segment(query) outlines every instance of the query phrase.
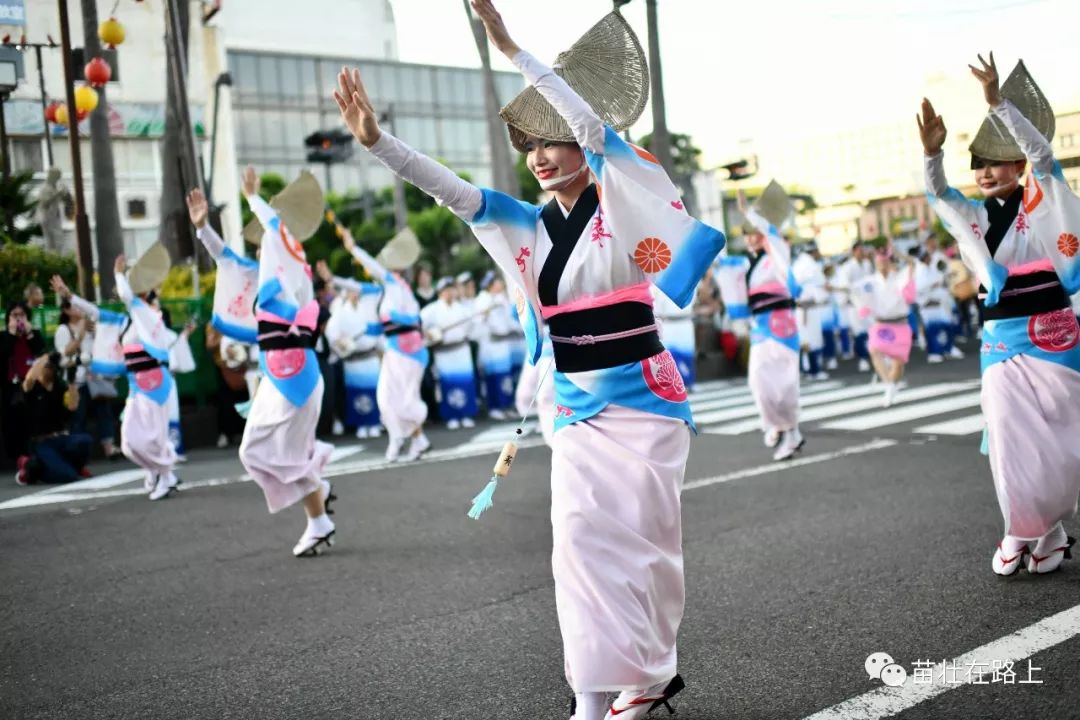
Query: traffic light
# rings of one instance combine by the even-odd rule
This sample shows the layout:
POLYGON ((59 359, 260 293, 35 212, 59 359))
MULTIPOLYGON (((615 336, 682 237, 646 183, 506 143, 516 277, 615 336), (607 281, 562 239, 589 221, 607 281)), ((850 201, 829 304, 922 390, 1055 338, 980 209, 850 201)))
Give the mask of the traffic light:
POLYGON ((306 161, 310 163, 332 164, 344 162, 352 157, 354 151, 352 134, 340 129, 314 132, 305 139, 305 146, 309 148, 306 161))

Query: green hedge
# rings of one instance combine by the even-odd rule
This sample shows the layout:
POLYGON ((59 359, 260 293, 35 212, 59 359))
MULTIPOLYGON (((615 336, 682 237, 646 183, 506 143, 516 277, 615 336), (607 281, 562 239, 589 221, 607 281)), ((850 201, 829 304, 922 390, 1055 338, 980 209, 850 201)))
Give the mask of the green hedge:
POLYGON ((62 255, 36 247, 11 243, 0 246, 0 307, 6 308, 14 301, 23 299, 24 289, 31 283, 36 283, 49 294, 49 281, 53 274, 59 274, 71 288, 76 286, 77 264, 73 255, 62 255))

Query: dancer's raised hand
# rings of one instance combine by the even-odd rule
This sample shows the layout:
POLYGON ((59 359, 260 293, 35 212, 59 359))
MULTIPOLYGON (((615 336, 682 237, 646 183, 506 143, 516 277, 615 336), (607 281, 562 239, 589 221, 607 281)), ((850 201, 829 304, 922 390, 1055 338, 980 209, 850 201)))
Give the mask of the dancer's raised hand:
POLYGON ((492 0, 470 0, 471 6, 483 23, 489 39, 494 46, 507 57, 511 59, 520 51, 520 47, 511 39, 501 15, 495 8, 492 0))
POLYGON ((207 223, 208 213, 208 204, 204 195, 200 189, 197 188, 190 191, 186 198, 187 205, 189 210, 189 218, 194 226, 201 229, 207 223))
POLYGON ((338 76, 338 89, 334 91, 334 98, 338 104, 341 115, 346 125, 360 143, 366 147, 372 147, 381 137, 377 114, 372 105, 362 82, 359 69, 343 67, 338 76))
POLYGON ((984 95, 987 102, 991 107, 995 107, 1001 103, 1002 99, 1000 92, 999 82, 999 78, 992 51, 989 55, 989 62, 983 59, 981 55, 978 55, 978 59, 981 65, 981 69, 969 64, 972 74, 979 80, 983 87, 984 95))
POLYGON ((924 151, 927 156, 933 156, 940 152, 947 135, 947 131, 942 117, 936 114, 929 100, 924 98, 922 102, 922 113, 920 117, 917 113, 917 120, 924 151))
POLYGON ((333 278, 333 275, 328 265, 325 260, 318 260, 316 264, 316 272, 321 279, 328 284, 332 282, 333 278))
POLYGON ((255 171, 254 167, 249 165, 244 170, 242 174, 242 191, 245 197, 252 197, 258 193, 260 185, 259 179, 255 171))
POLYGON ((72 294, 70 290, 59 274, 54 274, 50 279, 50 284, 52 289, 61 299, 66 300, 70 298, 72 294))
POLYGON ((124 255, 120 254, 115 258, 114 265, 114 274, 122 274, 126 273, 127 267, 126 259, 124 255))

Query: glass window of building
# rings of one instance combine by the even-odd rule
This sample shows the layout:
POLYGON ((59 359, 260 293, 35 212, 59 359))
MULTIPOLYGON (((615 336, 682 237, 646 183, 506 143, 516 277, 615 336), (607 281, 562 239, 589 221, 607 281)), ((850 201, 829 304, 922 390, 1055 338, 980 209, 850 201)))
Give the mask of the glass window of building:
POLYGON ((280 95, 280 88, 277 58, 263 55, 257 57, 258 67, 258 88, 261 100, 265 103, 276 101, 280 95))
POLYGON ((10 144, 10 168, 13 173, 18 173, 29 171, 35 174, 44 172, 44 157, 42 140, 37 138, 27 139, 11 139, 10 144))

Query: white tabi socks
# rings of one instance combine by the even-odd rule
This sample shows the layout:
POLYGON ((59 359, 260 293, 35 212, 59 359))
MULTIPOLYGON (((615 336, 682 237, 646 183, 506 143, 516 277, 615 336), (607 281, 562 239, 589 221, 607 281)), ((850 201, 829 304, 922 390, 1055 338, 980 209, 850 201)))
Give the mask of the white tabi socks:
POLYGON ((577 706, 572 720, 604 720, 607 715, 608 708, 607 693, 599 692, 576 693, 577 706))

